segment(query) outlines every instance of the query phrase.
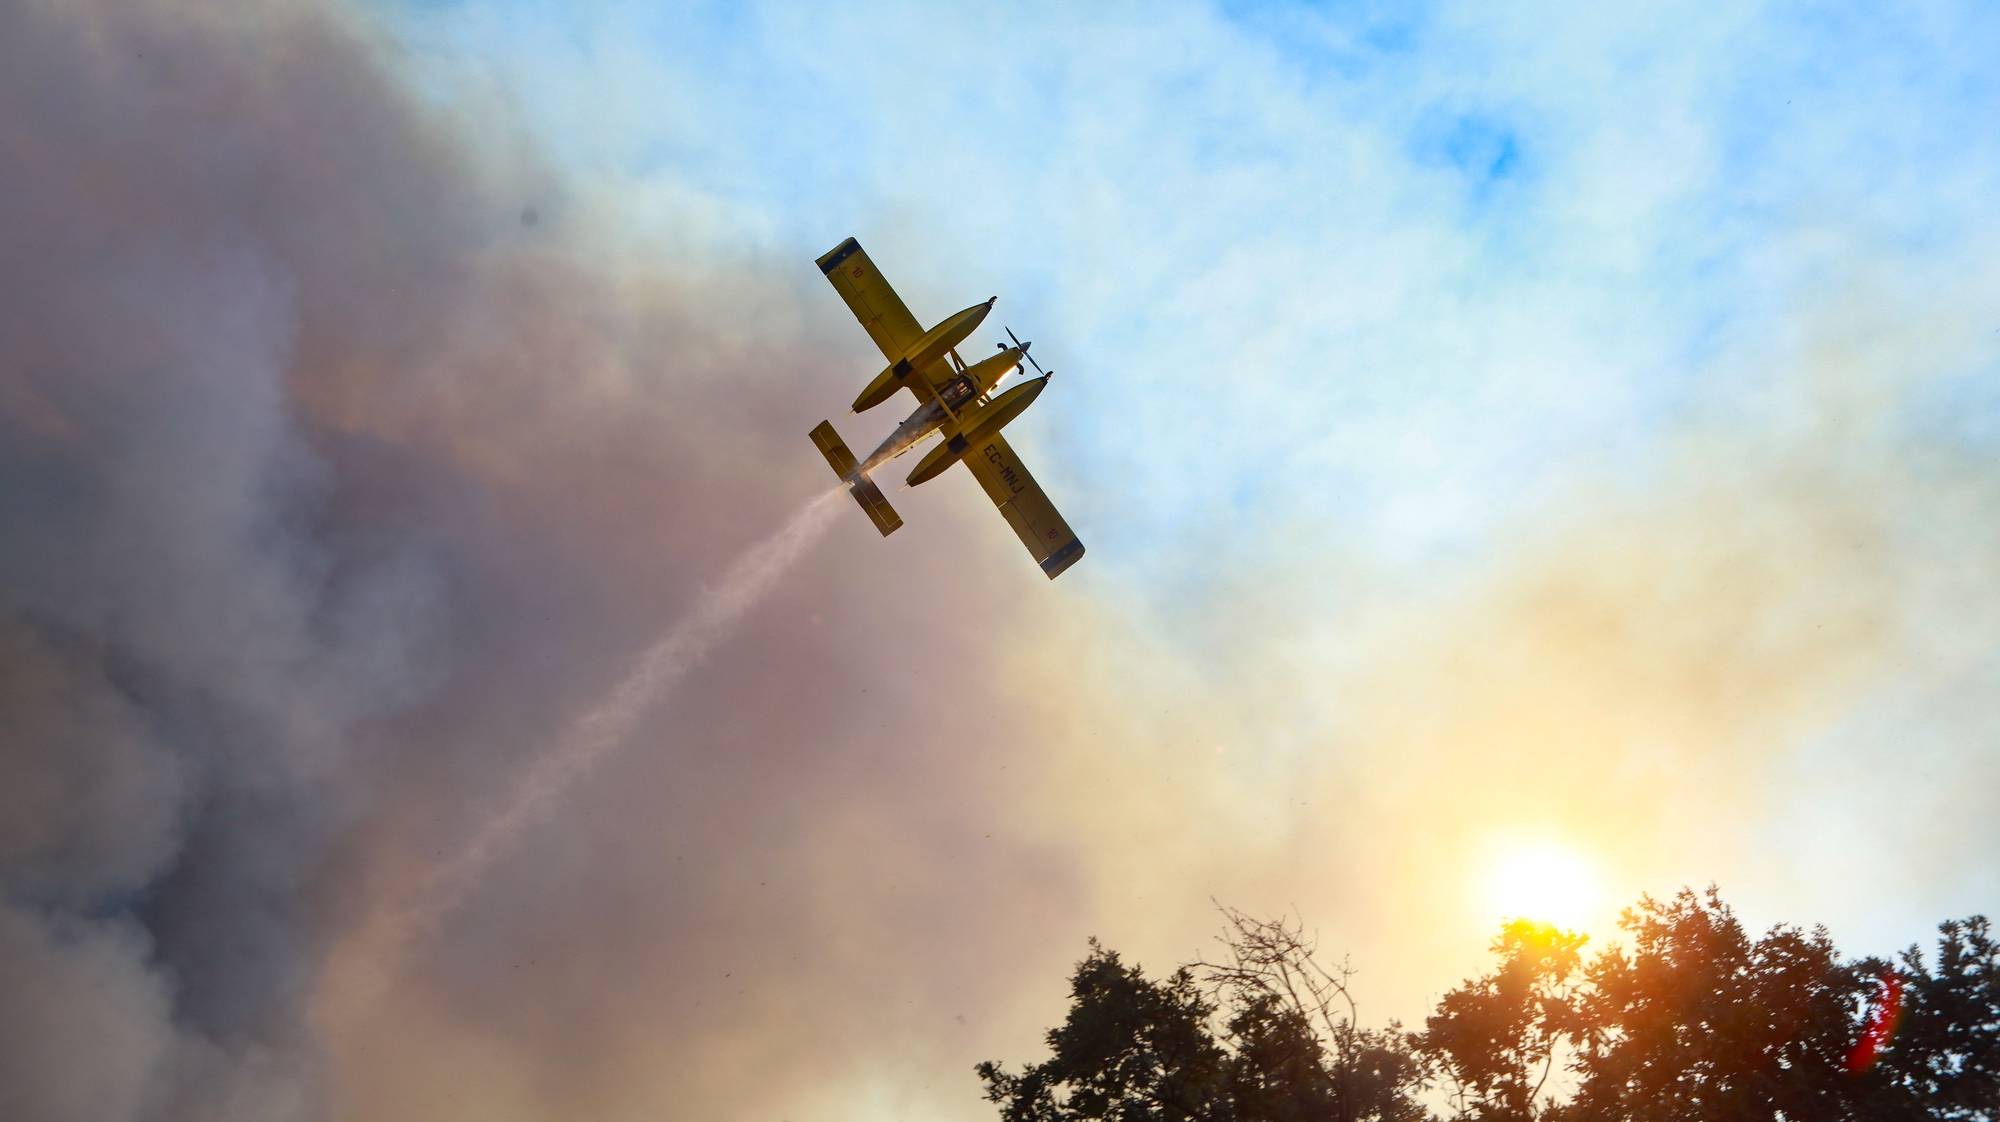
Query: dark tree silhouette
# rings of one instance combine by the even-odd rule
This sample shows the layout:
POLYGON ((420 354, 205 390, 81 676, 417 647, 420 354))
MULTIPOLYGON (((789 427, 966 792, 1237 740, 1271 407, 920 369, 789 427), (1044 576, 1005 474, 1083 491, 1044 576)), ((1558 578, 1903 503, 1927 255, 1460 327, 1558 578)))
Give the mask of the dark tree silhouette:
POLYGON ((1229 926, 1222 963, 1198 962, 1156 982, 1095 943, 1072 977, 1070 1014, 1063 1025, 1047 1034, 1052 1057, 1013 1075, 991 1061, 977 1066, 989 1100, 999 1104, 1006 1122, 1080 1122, 1085 1119, 1238 1122, 1418 1122, 1427 1115, 1413 1097, 1421 1077, 1409 1036, 1392 1024, 1382 1032, 1358 1029, 1347 987, 1351 971, 1327 972, 1313 958, 1313 945, 1284 921, 1258 922, 1237 911, 1222 909, 1229 926))
POLYGON ((1445 1081, 1458 1116, 1480 1122, 1523 1122, 1548 1116, 1553 1109, 1548 1085, 1566 1044, 1573 1048, 1588 1030, 1575 1010, 1584 936, 1518 920, 1505 926, 1491 948, 1502 961, 1497 971, 1448 992, 1428 1021, 1420 1046, 1445 1081))
POLYGON ((1952 1122, 1987 1122, 2000 1117, 2000 949, 1984 916, 1940 924, 1935 969, 1928 969, 1918 947, 1907 948, 1894 972, 1885 964, 1874 964, 1877 977, 1892 976, 1900 980, 1900 1008, 1891 1019, 1894 1027, 1875 1070, 1883 1086, 1891 1090, 1903 1117, 1942 1119, 1952 1122))
POLYGON ((1200 961, 1193 964, 1223 1005, 1233 1011, 1224 1036, 1231 1047, 1231 1090, 1241 1118, 1278 1122, 1294 1120, 1416 1122, 1426 1115, 1411 1093, 1424 1079, 1412 1038, 1393 1022, 1379 1032, 1359 1028, 1357 1007, 1349 985, 1355 973, 1345 962, 1335 971, 1316 960, 1316 940, 1306 938, 1302 922, 1262 921, 1217 903, 1227 925, 1221 941, 1226 951, 1221 961, 1200 961))
POLYGON ((1148 980, 1139 968, 1124 965, 1117 954, 1092 941, 1090 956, 1077 966, 1071 982, 1072 1008, 1064 1024, 1046 1034, 1052 1057, 1013 1076, 991 1061, 977 1065, 989 1101, 999 1104, 1006 1122, 1065 1122, 1100 1119, 1112 1122, 1183 1122, 1189 1118, 1230 1122, 1238 1117, 1229 1105, 1227 1057, 1207 1028, 1214 1008, 1204 997, 1190 969, 1182 968, 1163 981, 1148 980))
POLYGON ((1324 969, 1298 922, 1257 920, 1225 907, 1224 954, 1216 961, 1199 960, 1156 982, 1096 943, 1074 972, 1068 1020, 1047 1035, 1052 1057, 1013 1075, 990 1061, 977 1070, 1006 1122, 1415 1122, 1435 1116, 1455 1122, 1794 1122, 1798 1120, 2000 1122, 2000 950, 1984 917, 1943 923, 1932 960, 1912 946, 1897 959, 1842 960, 1825 930, 1780 925, 1753 939, 1712 888, 1662 901, 1644 898, 1620 920, 1627 941, 1584 961, 1584 936, 1534 924, 1510 923, 1494 942, 1497 968, 1446 993, 1421 1034, 1360 1028, 1351 994, 1351 968, 1324 969))
POLYGON ((1578 1122, 1665 1116, 1699 1122, 1754 1118, 1827 1119, 1850 1117, 1879 1080, 1850 1076, 1845 1059, 1857 1041, 1858 1013, 1875 986, 1868 964, 1842 964, 1825 930, 1776 927, 1754 942, 1712 887, 1704 896, 1685 890, 1666 903, 1645 898, 1621 920, 1633 947, 1608 949, 1592 963, 1580 1012, 1597 1029, 1576 1062, 1581 1082, 1570 1113, 1578 1122))
POLYGON ((1843 963, 1826 931, 1778 925, 1753 942, 1712 886, 1704 896, 1685 890, 1666 903, 1644 898, 1620 923, 1633 936, 1630 952, 1616 947, 1593 962, 1580 1012, 1598 1031, 1577 1061, 1580 1088, 1566 1115, 1579 1122, 1668 1117, 1698 1121, 1739 1119, 1990 1120, 2000 1116, 2000 960, 1984 918, 1942 924, 1935 973, 1912 946, 1897 966, 1872 958, 1843 963))

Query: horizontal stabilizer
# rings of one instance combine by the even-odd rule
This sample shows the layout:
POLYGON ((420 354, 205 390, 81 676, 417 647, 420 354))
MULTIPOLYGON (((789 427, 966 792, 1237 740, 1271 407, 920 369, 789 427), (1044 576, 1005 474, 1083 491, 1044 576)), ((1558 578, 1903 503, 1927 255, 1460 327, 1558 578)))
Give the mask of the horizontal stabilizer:
POLYGON ((839 478, 849 483, 849 490, 883 536, 887 536, 902 525, 902 521, 876 484, 865 475, 860 473, 856 459, 827 420, 812 429, 811 437, 839 478))
POLYGON ((855 458, 839 436, 829 421, 822 421, 810 434, 812 439, 839 478, 845 481, 853 478, 857 472, 858 464, 855 458))
POLYGON ((874 523, 883 536, 887 536, 902 525, 902 521, 876 484, 865 475, 860 475, 850 485, 850 491, 874 523))

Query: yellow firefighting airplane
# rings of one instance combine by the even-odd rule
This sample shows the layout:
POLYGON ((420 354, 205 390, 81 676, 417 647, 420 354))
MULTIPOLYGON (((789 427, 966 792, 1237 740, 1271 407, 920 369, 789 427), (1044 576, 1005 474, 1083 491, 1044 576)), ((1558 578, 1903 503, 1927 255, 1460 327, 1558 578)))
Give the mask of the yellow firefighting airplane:
POLYGON ((813 441, 885 537, 903 524, 867 472, 905 452, 935 430, 945 438, 921 459, 906 481, 913 486, 935 478, 955 462, 964 462, 1051 580, 1083 556, 1084 547, 999 432, 1040 394, 1050 377, 1027 353, 1029 346, 1008 332, 1013 346, 1001 346, 998 354, 967 366, 954 350, 985 318, 997 298, 964 309, 925 332, 852 236, 817 260, 821 269, 889 362, 853 403, 855 413, 872 408, 908 387, 920 405, 866 460, 859 463, 827 420, 811 432, 813 441), (1041 375, 993 395, 996 384, 1025 358, 1041 375))

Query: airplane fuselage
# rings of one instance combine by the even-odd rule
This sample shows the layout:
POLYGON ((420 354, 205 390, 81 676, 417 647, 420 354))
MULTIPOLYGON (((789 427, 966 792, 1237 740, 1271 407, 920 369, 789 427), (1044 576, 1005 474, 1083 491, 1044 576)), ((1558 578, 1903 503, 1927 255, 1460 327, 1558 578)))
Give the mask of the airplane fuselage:
POLYGON ((923 403, 882 442, 863 462, 858 470, 866 475, 880 465, 900 455, 938 429, 947 417, 944 407, 936 398, 923 403))
POLYGON ((938 388, 934 396, 920 404, 863 462, 858 470, 863 474, 907 451, 947 422, 977 407, 981 398, 992 390, 1000 380, 1019 366, 1022 350, 1010 347, 989 358, 969 366, 938 388))

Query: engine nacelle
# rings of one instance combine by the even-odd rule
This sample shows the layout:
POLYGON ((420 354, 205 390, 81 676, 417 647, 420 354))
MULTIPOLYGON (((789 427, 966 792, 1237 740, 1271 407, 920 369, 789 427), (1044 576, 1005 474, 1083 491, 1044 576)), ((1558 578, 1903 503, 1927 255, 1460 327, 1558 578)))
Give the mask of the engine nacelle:
POLYGON ((852 408, 855 413, 863 412, 887 400, 905 385, 905 376, 897 376, 893 367, 885 370, 869 383, 853 404, 852 408))
POLYGON ((885 401, 912 378, 941 358, 971 334, 990 311, 997 297, 955 313, 932 328, 916 341, 900 359, 892 362, 871 381, 854 403, 854 412, 861 412, 885 401))
POLYGON ((1047 375, 1009 389, 976 411, 961 414, 958 433, 930 450, 907 477, 907 484, 914 486, 932 479, 963 457, 969 449, 997 433, 1031 404, 1047 384, 1047 375))

